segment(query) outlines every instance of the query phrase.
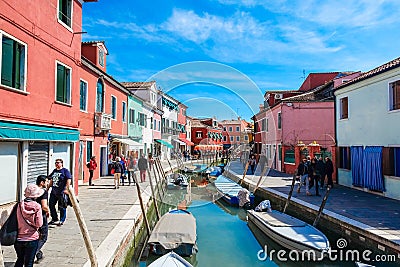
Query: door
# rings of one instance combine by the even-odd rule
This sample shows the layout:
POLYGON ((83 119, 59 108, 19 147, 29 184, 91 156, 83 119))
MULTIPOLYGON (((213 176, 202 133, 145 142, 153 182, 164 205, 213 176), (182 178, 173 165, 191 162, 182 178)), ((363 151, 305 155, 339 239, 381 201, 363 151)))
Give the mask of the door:
POLYGON ((29 144, 28 161, 27 184, 36 183, 36 178, 40 175, 49 175, 49 142, 36 142, 29 144))

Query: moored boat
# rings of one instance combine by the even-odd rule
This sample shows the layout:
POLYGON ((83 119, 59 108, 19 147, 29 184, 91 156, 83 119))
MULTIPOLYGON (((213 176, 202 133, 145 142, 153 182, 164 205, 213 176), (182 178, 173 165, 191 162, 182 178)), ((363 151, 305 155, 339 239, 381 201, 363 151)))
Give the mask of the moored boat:
POLYGON ((150 246, 150 251, 157 255, 163 255, 171 251, 173 251, 182 256, 190 256, 197 253, 197 244, 196 221, 195 217, 189 211, 177 209, 178 210, 172 210, 161 217, 155 226, 149 238, 148 243, 150 246))
POLYGON ((251 222, 265 234, 278 244, 287 249, 294 251, 294 250, 309 256, 311 260, 321 259, 329 254, 330 248, 329 240, 327 238, 322 232, 313 226, 301 220, 284 213, 274 210, 269 209, 269 211, 262 211, 248 210, 248 222, 251 222))
MULTIPOLYGON (((238 197, 239 192, 244 189, 241 186, 232 180, 222 175, 220 175, 214 182, 216 188, 218 192, 222 195, 222 199, 224 200, 229 204, 233 206, 239 206, 240 201, 238 197)), ((250 206, 252 206, 254 202, 254 196, 251 192, 249 195, 250 206)))
POLYGON ((167 185, 168 189, 176 189, 185 188, 189 185, 187 176, 183 174, 179 173, 172 173, 167 176, 167 185))
POLYGON ((193 267, 190 263, 180 256, 172 251, 159 258, 150 264, 149 267, 193 267))

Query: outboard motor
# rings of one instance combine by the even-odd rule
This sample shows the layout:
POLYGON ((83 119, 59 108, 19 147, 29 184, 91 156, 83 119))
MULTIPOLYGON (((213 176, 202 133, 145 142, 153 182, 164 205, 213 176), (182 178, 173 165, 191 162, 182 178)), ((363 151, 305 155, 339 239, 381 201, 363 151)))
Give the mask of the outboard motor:
POLYGON ((250 209, 251 207, 250 197, 250 193, 247 189, 243 188, 238 192, 237 198, 238 196, 239 203, 239 207, 242 207, 246 209, 250 209))
POLYGON ((266 211, 267 212, 272 212, 271 205, 269 200, 263 200, 255 209, 255 211, 260 212, 266 211))

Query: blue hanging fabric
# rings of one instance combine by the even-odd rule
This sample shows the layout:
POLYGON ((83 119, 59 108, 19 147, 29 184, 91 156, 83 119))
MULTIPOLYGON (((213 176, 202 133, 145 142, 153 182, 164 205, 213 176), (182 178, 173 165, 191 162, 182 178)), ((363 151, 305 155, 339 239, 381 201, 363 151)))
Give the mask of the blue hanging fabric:
POLYGON ((382 169, 382 147, 378 146, 367 146, 364 151, 364 164, 365 184, 364 186, 370 190, 382 191, 386 191, 384 185, 384 181, 382 169))
POLYGON ((351 156, 352 182, 353 186, 364 187, 365 183, 365 176, 363 172, 363 156, 364 150, 362 146, 352 146, 351 149, 351 156))

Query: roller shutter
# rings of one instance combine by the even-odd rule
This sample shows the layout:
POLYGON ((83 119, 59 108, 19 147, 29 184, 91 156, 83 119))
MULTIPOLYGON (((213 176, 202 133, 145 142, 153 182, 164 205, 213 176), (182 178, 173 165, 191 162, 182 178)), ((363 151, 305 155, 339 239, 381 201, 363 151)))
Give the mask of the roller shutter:
POLYGON ((36 181, 37 176, 42 175, 48 175, 49 150, 49 143, 41 142, 36 142, 32 144, 29 144, 29 151, 28 168, 27 183, 35 183, 36 181))

